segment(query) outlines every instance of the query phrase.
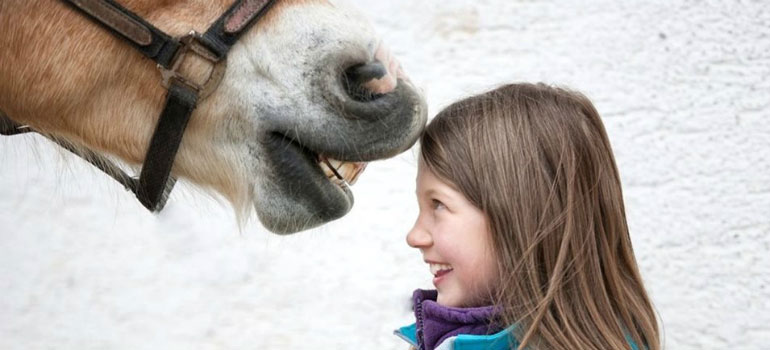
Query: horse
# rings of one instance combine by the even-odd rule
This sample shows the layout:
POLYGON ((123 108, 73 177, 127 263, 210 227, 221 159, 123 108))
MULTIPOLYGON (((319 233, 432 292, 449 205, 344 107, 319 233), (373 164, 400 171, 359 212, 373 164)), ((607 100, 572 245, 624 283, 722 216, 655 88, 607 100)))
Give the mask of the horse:
MULTIPOLYGON (((168 166, 171 179, 182 178, 196 186, 218 193, 230 202, 240 217, 254 211, 262 224, 273 233, 288 234, 315 227, 345 215, 354 204, 350 186, 369 161, 391 157, 412 147, 425 124, 427 108, 423 97, 362 15, 350 6, 327 0, 280 0, 270 4, 254 25, 245 29, 226 55, 226 68, 220 71, 216 88, 197 99, 168 166)), ((155 135, 168 102, 163 68, 62 0, 5 0, 0 3, 0 105, 0 115, 19 130, 25 128, 44 135, 105 169, 105 158, 115 158, 133 168, 148 163, 155 135)), ((233 5, 227 0, 110 0, 103 3, 124 8, 171 37, 182 38, 192 30, 202 33, 233 5)), ((185 73, 194 76, 211 76, 211 65, 196 56, 184 62, 185 73)))

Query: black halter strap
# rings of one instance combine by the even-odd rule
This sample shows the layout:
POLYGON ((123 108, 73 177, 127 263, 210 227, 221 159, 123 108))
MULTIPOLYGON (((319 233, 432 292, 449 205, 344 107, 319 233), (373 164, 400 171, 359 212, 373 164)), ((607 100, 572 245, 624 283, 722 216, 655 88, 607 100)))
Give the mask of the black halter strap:
MULTIPOLYGON (((112 0, 62 0, 82 12, 117 36, 125 40, 147 57, 156 62, 161 70, 164 85, 168 88, 166 102, 148 148, 139 178, 131 177, 108 159, 91 151, 76 147, 66 141, 50 137, 56 143, 83 158, 122 184, 128 190, 134 192, 139 201, 149 210, 158 212, 163 208, 176 180, 170 175, 174 160, 190 117, 198 102, 215 90, 224 74, 227 53, 240 37, 245 32, 264 15, 276 0, 238 0, 202 35, 193 32, 181 38, 173 38, 112 0), (196 55, 211 63, 212 68, 206 81, 194 81, 182 75, 178 70, 188 54, 196 55)), ((12 135, 34 131, 28 126, 18 125, 0 110, 0 135, 12 135)))

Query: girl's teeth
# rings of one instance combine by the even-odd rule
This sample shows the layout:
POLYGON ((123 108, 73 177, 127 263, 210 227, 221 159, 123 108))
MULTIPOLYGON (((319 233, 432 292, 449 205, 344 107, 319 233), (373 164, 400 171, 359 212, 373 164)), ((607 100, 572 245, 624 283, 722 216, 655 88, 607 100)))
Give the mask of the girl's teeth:
POLYGON ((451 265, 445 264, 430 264, 430 270, 431 274, 435 276, 436 275, 441 271, 450 271, 453 269, 451 265))

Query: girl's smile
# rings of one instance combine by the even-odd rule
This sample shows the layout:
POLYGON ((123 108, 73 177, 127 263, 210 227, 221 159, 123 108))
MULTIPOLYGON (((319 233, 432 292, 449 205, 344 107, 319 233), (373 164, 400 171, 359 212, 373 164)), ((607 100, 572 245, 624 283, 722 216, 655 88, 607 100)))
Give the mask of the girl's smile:
POLYGON ((434 275, 433 283, 436 287, 445 275, 451 273, 453 269, 450 265, 444 264, 432 263, 428 262, 430 269, 431 274, 434 275))

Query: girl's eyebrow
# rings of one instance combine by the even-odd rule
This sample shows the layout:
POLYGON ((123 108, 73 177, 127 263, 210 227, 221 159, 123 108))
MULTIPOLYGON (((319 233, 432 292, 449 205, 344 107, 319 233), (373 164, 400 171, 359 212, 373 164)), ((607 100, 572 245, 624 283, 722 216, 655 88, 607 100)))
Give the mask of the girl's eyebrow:
POLYGON ((415 192, 415 194, 418 198, 422 196, 430 197, 430 196, 435 194, 438 193, 435 189, 431 188, 428 189, 421 192, 416 189, 415 192))
POLYGON ((444 198, 451 199, 453 198, 450 194, 435 188, 430 188, 424 192, 425 196, 439 196, 444 198))

